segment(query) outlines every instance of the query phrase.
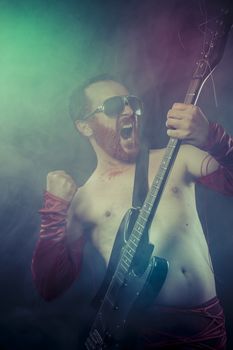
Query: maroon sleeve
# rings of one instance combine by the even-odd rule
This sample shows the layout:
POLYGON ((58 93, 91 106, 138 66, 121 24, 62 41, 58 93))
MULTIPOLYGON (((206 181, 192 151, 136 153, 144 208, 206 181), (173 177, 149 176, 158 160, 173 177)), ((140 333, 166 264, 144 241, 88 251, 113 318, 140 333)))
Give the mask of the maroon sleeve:
POLYGON ((208 138, 206 144, 201 148, 206 151, 216 159, 220 165, 218 169, 214 172, 208 175, 198 178, 197 182, 202 184, 225 195, 233 195, 233 139, 230 135, 226 133, 222 126, 216 123, 210 123, 209 130, 208 138))
POLYGON ((70 203, 57 197, 46 191, 44 197, 45 201, 45 207, 39 211, 41 218, 40 236, 35 249, 32 261, 32 273, 35 284, 41 296, 48 301, 62 294, 72 283, 77 276, 80 270, 83 249, 85 241, 83 235, 70 245, 68 244, 66 226, 67 211, 70 203))

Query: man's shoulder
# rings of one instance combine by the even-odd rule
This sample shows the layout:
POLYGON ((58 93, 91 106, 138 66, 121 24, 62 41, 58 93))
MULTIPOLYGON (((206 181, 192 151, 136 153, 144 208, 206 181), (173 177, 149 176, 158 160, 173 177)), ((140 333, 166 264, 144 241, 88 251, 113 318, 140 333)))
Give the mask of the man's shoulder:
MULTIPOLYGON (((180 147, 179 151, 176 158, 175 159, 173 167, 173 176, 183 179, 187 177, 186 176, 188 172, 189 164, 192 163, 200 163, 204 156, 202 151, 196 147, 189 144, 182 144, 180 147)), ((167 148, 163 148, 159 149, 153 150, 150 153, 150 173, 158 173, 159 167, 163 160, 165 155, 166 149, 167 148)))
POLYGON ((91 197, 95 195, 96 188, 98 188, 98 184, 96 172, 94 171, 78 189, 72 201, 72 206, 77 210, 78 207, 83 205, 83 203, 87 203, 89 202, 91 197))

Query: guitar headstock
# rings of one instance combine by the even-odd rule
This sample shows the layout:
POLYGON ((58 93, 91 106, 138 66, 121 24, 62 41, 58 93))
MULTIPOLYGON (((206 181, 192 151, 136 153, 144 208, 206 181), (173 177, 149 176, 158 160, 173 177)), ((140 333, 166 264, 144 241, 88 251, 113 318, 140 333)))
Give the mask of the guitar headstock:
POLYGON ((220 61, 223 55, 224 50, 229 32, 232 26, 233 22, 233 13, 232 8, 228 7, 222 7, 217 15, 213 16, 200 25, 200 29, 202 30, 204 38, 202 47, 201 56, 197 63, 197 67, 193 74, 193 79, 199 79, 206 80, 210 74, 214 69, 220 61))

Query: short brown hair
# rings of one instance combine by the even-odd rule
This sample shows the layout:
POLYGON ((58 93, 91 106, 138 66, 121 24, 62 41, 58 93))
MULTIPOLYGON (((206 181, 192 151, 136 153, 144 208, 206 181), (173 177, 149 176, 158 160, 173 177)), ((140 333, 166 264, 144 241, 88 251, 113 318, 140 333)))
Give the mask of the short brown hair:
POLYGON ((106 81, 111 81, 109 80, 115 81, 121 83, 115 77, 109 74, 105 73, 105 74, 98 75, 85 81, 83 84, 74 89, 70 97, 69 106, 69 112, 70 116, 73 121, 74 122, 78 120, 82 120, 87 113, 90 113, 88 99, 85 92, 85 89, 89 86, 97 82, 106 81))

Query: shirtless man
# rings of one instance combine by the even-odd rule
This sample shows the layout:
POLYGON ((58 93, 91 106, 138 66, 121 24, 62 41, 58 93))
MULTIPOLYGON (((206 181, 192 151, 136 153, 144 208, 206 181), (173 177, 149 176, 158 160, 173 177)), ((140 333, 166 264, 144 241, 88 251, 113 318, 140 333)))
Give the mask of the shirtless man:
MULTIPOLYGON (((223 136, 228 139, 224 141, 232 149, 232 141, 219 125, 210 125, 206 117, 198 107, 176 102, 168 112, 166 125, 168 136, 185 140, 179 152, 151 226, 149 239, 156 247, 155 255, 163 257, 169 261, 169 271, 165 282, 148 316, 154 325, 152 330, 145 329, 141 334, 145 344, 142 348, 171 349, 196 349, 195 344, 204 349, 207 344, 210 349, 224 349, 225 339, 224 317, 216 295, 214 275, 207 245, 198 216, 195 203, 195 179, 214 188, 209 180, 212 175, 219 184, 227 171, 232 180, 232 162, 230 171, 226 164, 226 148, 222 147, 223 136), (220 146, 215 158, 202 149, 211 151, 218 142, 220 146), (159 328, 155 317, 159 317, 159 328)), ((71 110, 72 117, 79 132, 88 138, 97 156, 97 167, 83 186, 78 189, 73 179, 63 171, 55 171, 48 174, 47 181, 47 191, 45 195, 45 206, 41 211, 42 222, 40 236, 34 255, 32 266, 34 279, 39 292, 45 299, 50 300, 64 292, 79 275, 83 249, 86 239, 90 239, 105 261, 107 266, 117 231, 122 218, 131 205, 136 156, 139 148, 138 137, 138 119, 141 112, 140 100, 126 97, 131 94, 124 86, 110 78, 100 78, 86 84, 83 89, 85 100, 85 114, 81 115, 71 110), (122 98, 107 100, 115 96, 122 98)), ((149 164, 149 186, 151 184, 164 154, 164 149, 151 150, 149 164)), ((232 187, 225 180, 223 192, 232 192, 232 187)))

